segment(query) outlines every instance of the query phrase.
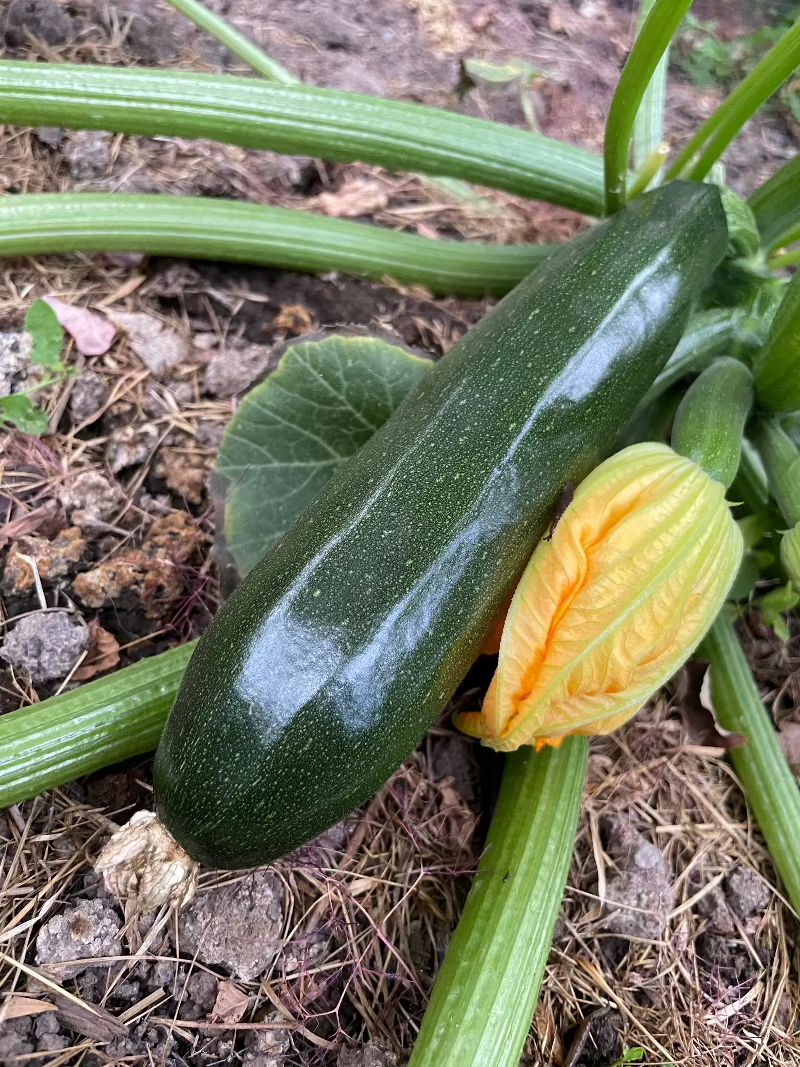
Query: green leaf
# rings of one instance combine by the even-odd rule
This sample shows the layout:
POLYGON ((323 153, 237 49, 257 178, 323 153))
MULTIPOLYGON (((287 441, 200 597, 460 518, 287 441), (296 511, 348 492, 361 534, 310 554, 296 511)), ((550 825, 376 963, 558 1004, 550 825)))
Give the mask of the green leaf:
POLYGON ((645 1051, 642 1047, 628 1048, 624 1048, 623 1056, 611 1067, 625 1067, 625 1065, 632 1063, 637 1063, 644 1059, 645 1051))
POLYGON ((294 343, 287 349, 274 372, 243 399, 220 444, 216 469, 225 489, 224 528, 225 543, 241 576, 247 573, 321 491, 338 468, 356 453, 382 425, 433 364, 405 350, 372 337, 331 336, 323 340, 294 343))
POLYGON ((14 425, 19 431, 35 436, 39 436, 47 430, 49 422, 47 415, 42 411, 33 407, 29 398, 22 393, 0 398, 0 420, 14 425))
POLYGON ((465 73, 472 79, 489 83, 505 85, 519 79, 528 82, 540 73, 534 66, 524 59, 511 59, 506 63, 498 64, 475 58, 469 58, 462 61, 462 66, 465 73))
POLYGON ((60 360, 63 344, 63 331, 54 311, 44 300, 36 300, 28 310, 24 323, 25 330, 31 335, 33 343, 31 355, 31 360, 34 364, 59 370, 63 369, 60 360))

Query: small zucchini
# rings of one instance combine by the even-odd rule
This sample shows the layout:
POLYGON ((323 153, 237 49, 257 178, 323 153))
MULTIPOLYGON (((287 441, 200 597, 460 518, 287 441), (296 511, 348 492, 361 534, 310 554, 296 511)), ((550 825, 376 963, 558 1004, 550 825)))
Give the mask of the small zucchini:
POLYGON ((265 863, 301 845, 363 803, 405 759, 444 707, 480 650, 495 618, 544 531, 566 484, 581 480, 626 421, 680 339, 695 300, 724 254, 728 235, 717 189, 705 184, 675 182, 642 196, 559 251, 514 290, 435 366, 389 420, 243 580, 201 640, 187 669, 156 756, 154 784, 157 816, 188 854, 209 865, 233 869, 265 863))

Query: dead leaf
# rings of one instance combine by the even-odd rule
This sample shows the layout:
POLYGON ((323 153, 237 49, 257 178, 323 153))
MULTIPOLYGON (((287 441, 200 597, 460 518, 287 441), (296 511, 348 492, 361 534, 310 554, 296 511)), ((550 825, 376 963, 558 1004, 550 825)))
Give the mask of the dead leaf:
POLYGON ((3 548, 8 540, 13 540, 23 536, 35 533, 48 524, 52 525, 57 516, 59 506, 55 500, 49 500, 43 505, 17 517, 0 526, 0 548, 3 548))
POLYGON ((230 1024, 238 1023, 246 1012, 248 1005, 248 997, 232 982, 223 981, 219 985, 217 996, 211 1015, 212 1021, 230 1024))
POLYGON ((89 622, 89 638, 90 642, 88 653, 82 664, 73 674, 73 680, 86 681, 105 671, 109 670, 117 666, 120 659, 119 644, 112 634, 105 630, 95 618, 89 622))
POLYGON ((113 1015, 100 1006, 87 1001, 80 1001, 77 997, 53 993, 56 1003, 59 1022, 64 1026, 83 1036, 94 1040, 107 1041, 127 1035, 128 1027, 113 1015))
POLYGON ((48 1002, 21 995, 11 995, 0 1008, 0 1024, 4 1021, 43 1013, 56 1011, 55 1006, 48 1002))
POLYGON ((731 750, 745 746, 748 741, 747 737, 724 729, 717 722, 711 695, 711 667, 699 661, 690 661, 684 669, 678 691, 681 709, 693 743, 725 750, 731 750))
POLYGON ((158 377, 178 365, 189 360, 192 350, 188 339, 167 326, 154 316, 140 312, 131 312, 109 311, 109 318, 118 328, 127 334, 131 350, 136 354, 154 375, 158 377))
POLYGON ((778 733, 778 740, 780 744, 788 763, 795 769, 800 768, 800 723, 792 721, 783 721, 780 725, 778 733))
POLYGON ((271 325, 274 330, 281 330, 286 333, 298 336, 310 332, 315 327, 310 310, 303 305, 281 305, 281 306, 271 325))
POLYGON ((368 215, 385 208, 388 202, 388 196, 383 186, 376 181, 368 179, 354 179, 335 192, 320 194, 316 199, 316 204, 323 213, 331 217, 355 217, 368 215))
POLYGON ((79 352, 87 356, 95 356, 105 354, 110 347, 116 334, 116 328, 107 318, 85 308, 70 305, 53 296, 44 296, 44 301, 53 309, 60 324, 73 338, 79 352))

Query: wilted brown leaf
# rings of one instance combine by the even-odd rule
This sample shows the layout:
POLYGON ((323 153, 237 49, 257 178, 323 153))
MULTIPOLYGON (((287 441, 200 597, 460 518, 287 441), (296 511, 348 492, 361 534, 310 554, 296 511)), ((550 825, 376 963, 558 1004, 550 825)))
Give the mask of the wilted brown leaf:
POLYGON ((105 671, 116 667, 120 661, 119 645, 114 636, 104 629, 97 620, 93 619, 89 622, 90 642, 88 654, 82 665, 74 672, 73 679, 79 681, 86 681, 105 671))
POLYGON ((21 995, 11 995, 0 1007, 0 1024, 4 1021, 43 1013, 56 1011, 55 1006, 48 1002, 21 995))
POLYGON ((369 215, 386 207, 388 200, 387 192, 379 182, 367 179, 356 179, 344 185, 338 191, 321 193, 316 199, 316 204, 323 213, 331 217, 355 217, 369 215))
POLYGON ((220 982, 215 1003, 211 1013, 211 1021, 232 1024, 239 1022, 247 1010, 248 1004, 248 997, 232 982, 220 982))

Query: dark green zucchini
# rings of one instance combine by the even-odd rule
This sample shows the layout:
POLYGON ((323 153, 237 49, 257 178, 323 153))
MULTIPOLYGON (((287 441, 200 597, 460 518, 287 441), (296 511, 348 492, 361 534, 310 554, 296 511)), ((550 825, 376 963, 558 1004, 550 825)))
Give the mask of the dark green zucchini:
POLYGON ((629 416, 680 339, 693 303, 725 251, 727 232, 717 189, 704 184, 673 183, 642 197, 569 244, 527 278, 439 362, 382 428, 240 584, 196 648, 163 735, 155 763, 155 799, 159 818, 191 856, 213 866, 233 868, 262 864, 303 844, 365 801, 404 760, 439 714, 477 655, 496 615, 545 529, 567 482, 580 480, 629 416))

